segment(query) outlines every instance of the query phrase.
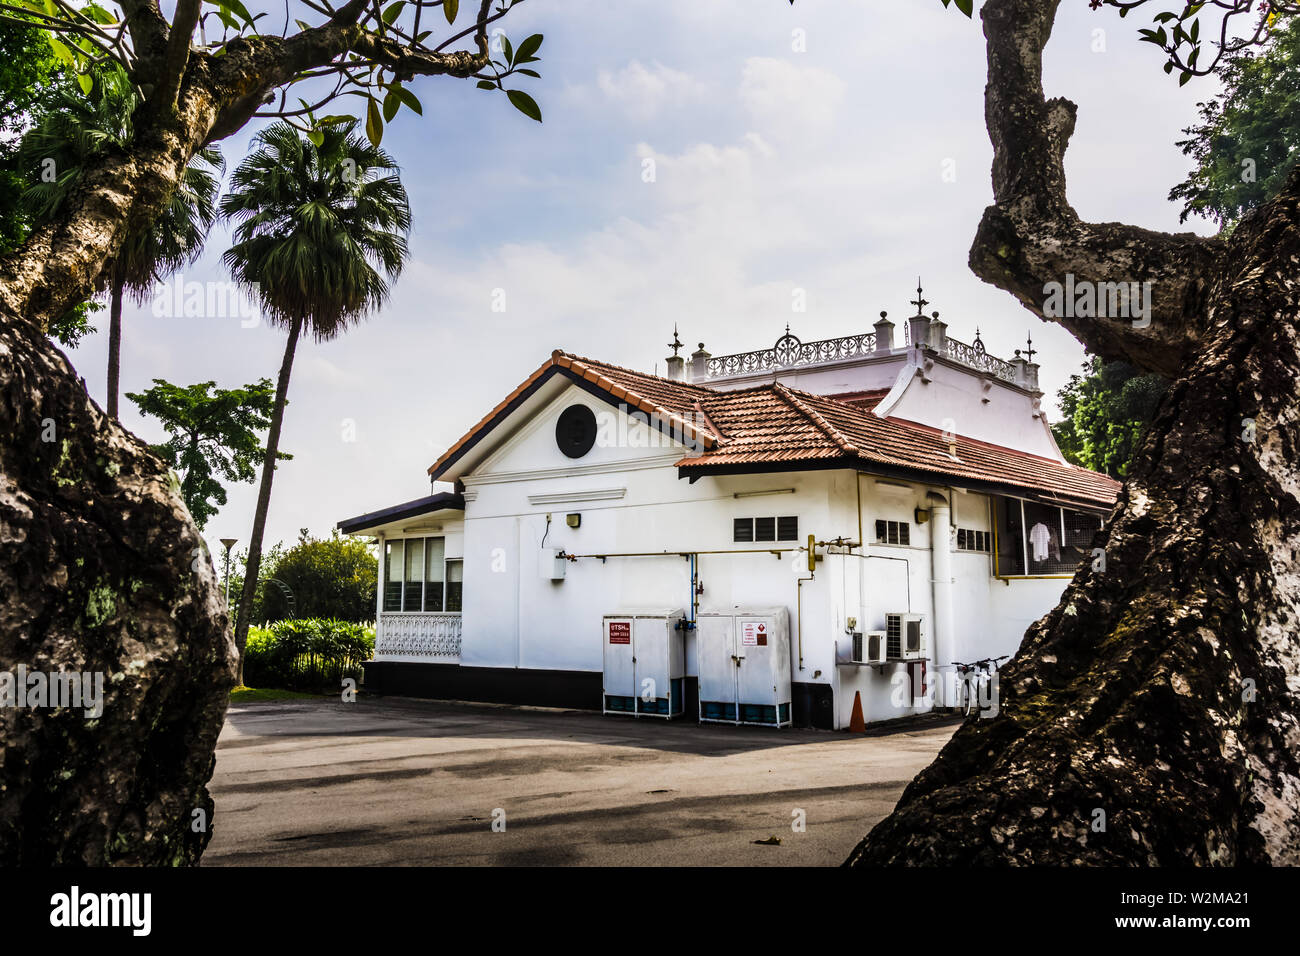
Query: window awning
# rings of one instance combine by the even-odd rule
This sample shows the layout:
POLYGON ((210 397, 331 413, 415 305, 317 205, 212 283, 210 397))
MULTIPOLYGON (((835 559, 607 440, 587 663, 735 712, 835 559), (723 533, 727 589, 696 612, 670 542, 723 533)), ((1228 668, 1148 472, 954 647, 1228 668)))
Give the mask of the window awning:
POLYGON ((362 534, 392 523, 430 515, 440 511, 464 511, 465 505, 464 495, 456 493, 439 493, 340 521, 337 525, 338 529, 346 534, 362 534))

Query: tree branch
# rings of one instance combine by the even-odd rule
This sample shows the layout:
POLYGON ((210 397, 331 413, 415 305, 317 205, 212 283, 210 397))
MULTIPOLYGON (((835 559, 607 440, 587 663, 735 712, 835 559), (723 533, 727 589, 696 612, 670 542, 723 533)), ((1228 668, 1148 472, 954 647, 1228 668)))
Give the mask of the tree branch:
POLYGON ((1050 35, 1060 0, 988 0, 981 12, 988 45, 989 77, 986 92, 986 122, 995 151, 992 173, 995 204, 986 210, 970 254, 970 266, 979 277, 1013 294, 1034 314, 1064 326, 1093 352, 1107 359, 1122 358, 1141 368, 1172 376, 1183 368, 1196 345, 1204 296, 1200 280, 1222 253, 1223 241, 1188 234, 1170 235, 1117 223, 1085 224, 1067 201, 1064 155, 1075 126, 1076 105, 1064 99, 1045 100, 1042 86, 1042 53, 1050 35), (1051 283, 1073 288, 1091 287, 1094 309, 1076 309, 1073 299, 1054 299, 1048 288, 1051 283), (1136 291, 1138 298, 1121 303, 1107 295, 1119 289, 1136 291), (1145 299, 1150 313, 1142 314, 1145 299))
POLYGON ((151 100, 153 105, 169 114, 174 111, 190 53, 191 40, 199 19, 202 0, 178 0, 169 34, 162 65, 151 100))

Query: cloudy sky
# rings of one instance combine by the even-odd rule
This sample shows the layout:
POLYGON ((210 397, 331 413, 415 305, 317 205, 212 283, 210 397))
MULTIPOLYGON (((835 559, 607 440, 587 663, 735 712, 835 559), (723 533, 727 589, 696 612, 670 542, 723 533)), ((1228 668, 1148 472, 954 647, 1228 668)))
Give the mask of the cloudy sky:
MULTIPOLYGON (((882 309, 901 321, 919 276, 954 337, 970 342, 978 325, 991 352, 1008 358, 1032 330, 1049 398, 1084 359, 1082 349, 1066 332, 1044 325, 967 270, 966 254, 981 212, 991 199, 989 142, 983 125, 984 49, 979 24, 926 0, 716 0, 527 0, 503 21, 512 40, 544 32, 540 80, 524 80, 545 114, 540 126, 473 84, 440 78, 416 81, 425 116, 403 112, 383 141, 402 167, 414 214, 410 259, 387 308, 337 341, 299 346, 281 446, 295 457, 277 471, 266 542, 293 541, 301 527, 323 535, 339 520, 430 493, 425 468, 557 348, 661 374, 674 322, 689 345, 703 341, 714 355, 770 346, 786 326, 806 340, 867 331, 882 309), (806 289, 807 311, 792 312, 793 290, 806 289), (654 160, 654 182, 642 181, 646 159, 654 160), (505 312, 492 311, 497 290, 504 292, 505 312)), ((1049 95, 1067 95, 1081 106, 1068 161, 1072 202, 1085 218, 1180 230, 1178 210, 1165 196, 1189 168, 1174 144, 1210 88, 1194 83, 1183 89, 1161 72, 1158 50, 1135 42, 1136 22, 1066 0, 1045 68, 1049 95)), ((123 391, 139 391, 153 378, 234 386, 277 374, 285 336, 273 327, 242 328, 238 318, 157 318, 149 304, 124 314, 123 391)), ((208 538, 249 538, 256 486, 232 487, 229 504, 207 524, 208 538)), ((71 355, 96 400, 103 401, 106 334, 95 334, 71 355)), ((218 227, 186 281, 221 281, 229 233, 218 227)), ((123 401, 123 423, 149 441, 161 440, 161 428, 123 401)), ((231 168, 244 156, 256 126, 221 144, 231 168)))

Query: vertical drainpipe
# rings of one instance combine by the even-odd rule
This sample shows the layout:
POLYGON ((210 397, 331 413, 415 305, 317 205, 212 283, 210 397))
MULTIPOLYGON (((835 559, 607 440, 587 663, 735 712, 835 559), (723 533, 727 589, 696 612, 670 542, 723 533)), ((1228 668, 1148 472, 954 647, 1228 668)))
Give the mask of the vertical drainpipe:
POLYGON ((939 680, 941 665, 946 664, 951 654, 951 643, 953 631, 953 603, 952 599, 953 581, 950 527, 951 506, 947 498, 935 492, 930 492, 931 507, 930 512, 932 569, 932 589, 934 618, 931 630, 931 647, 934 672, 930 676, 931 682, 939 680))

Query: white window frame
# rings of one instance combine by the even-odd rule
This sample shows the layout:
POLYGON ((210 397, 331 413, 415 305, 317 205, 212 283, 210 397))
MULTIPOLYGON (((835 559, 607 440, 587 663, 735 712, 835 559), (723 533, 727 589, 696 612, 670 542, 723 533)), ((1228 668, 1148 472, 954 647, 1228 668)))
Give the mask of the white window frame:
MULTIPOLYGON (((401 601, 401 608, 397 610, 382 609, 381 614, 402 614, 433 613, 461 615, 462 611, 445 611, 447 600, 447 586, 449 579, 447 564, 451 561, 461 562, 462 586, 463 590, 464 560, 462 555, 448 556, 445 535, 411 535, 398 538, 385 538, 384 545, 394 545, 394 552, 399 550, 396 546, 400 544, 400 556, 397 560, 400 567, 401 601), (443 611, 424 611, 423 607, 427 583, 428 540, 441 539, 443 543, 443 611), (420 571, 420 608, 406 610, 406 541, 423 541, 420 571)), ((386 556, 380 577, 380 607, 384 609, 389 570, 391 565, 386 556)))

